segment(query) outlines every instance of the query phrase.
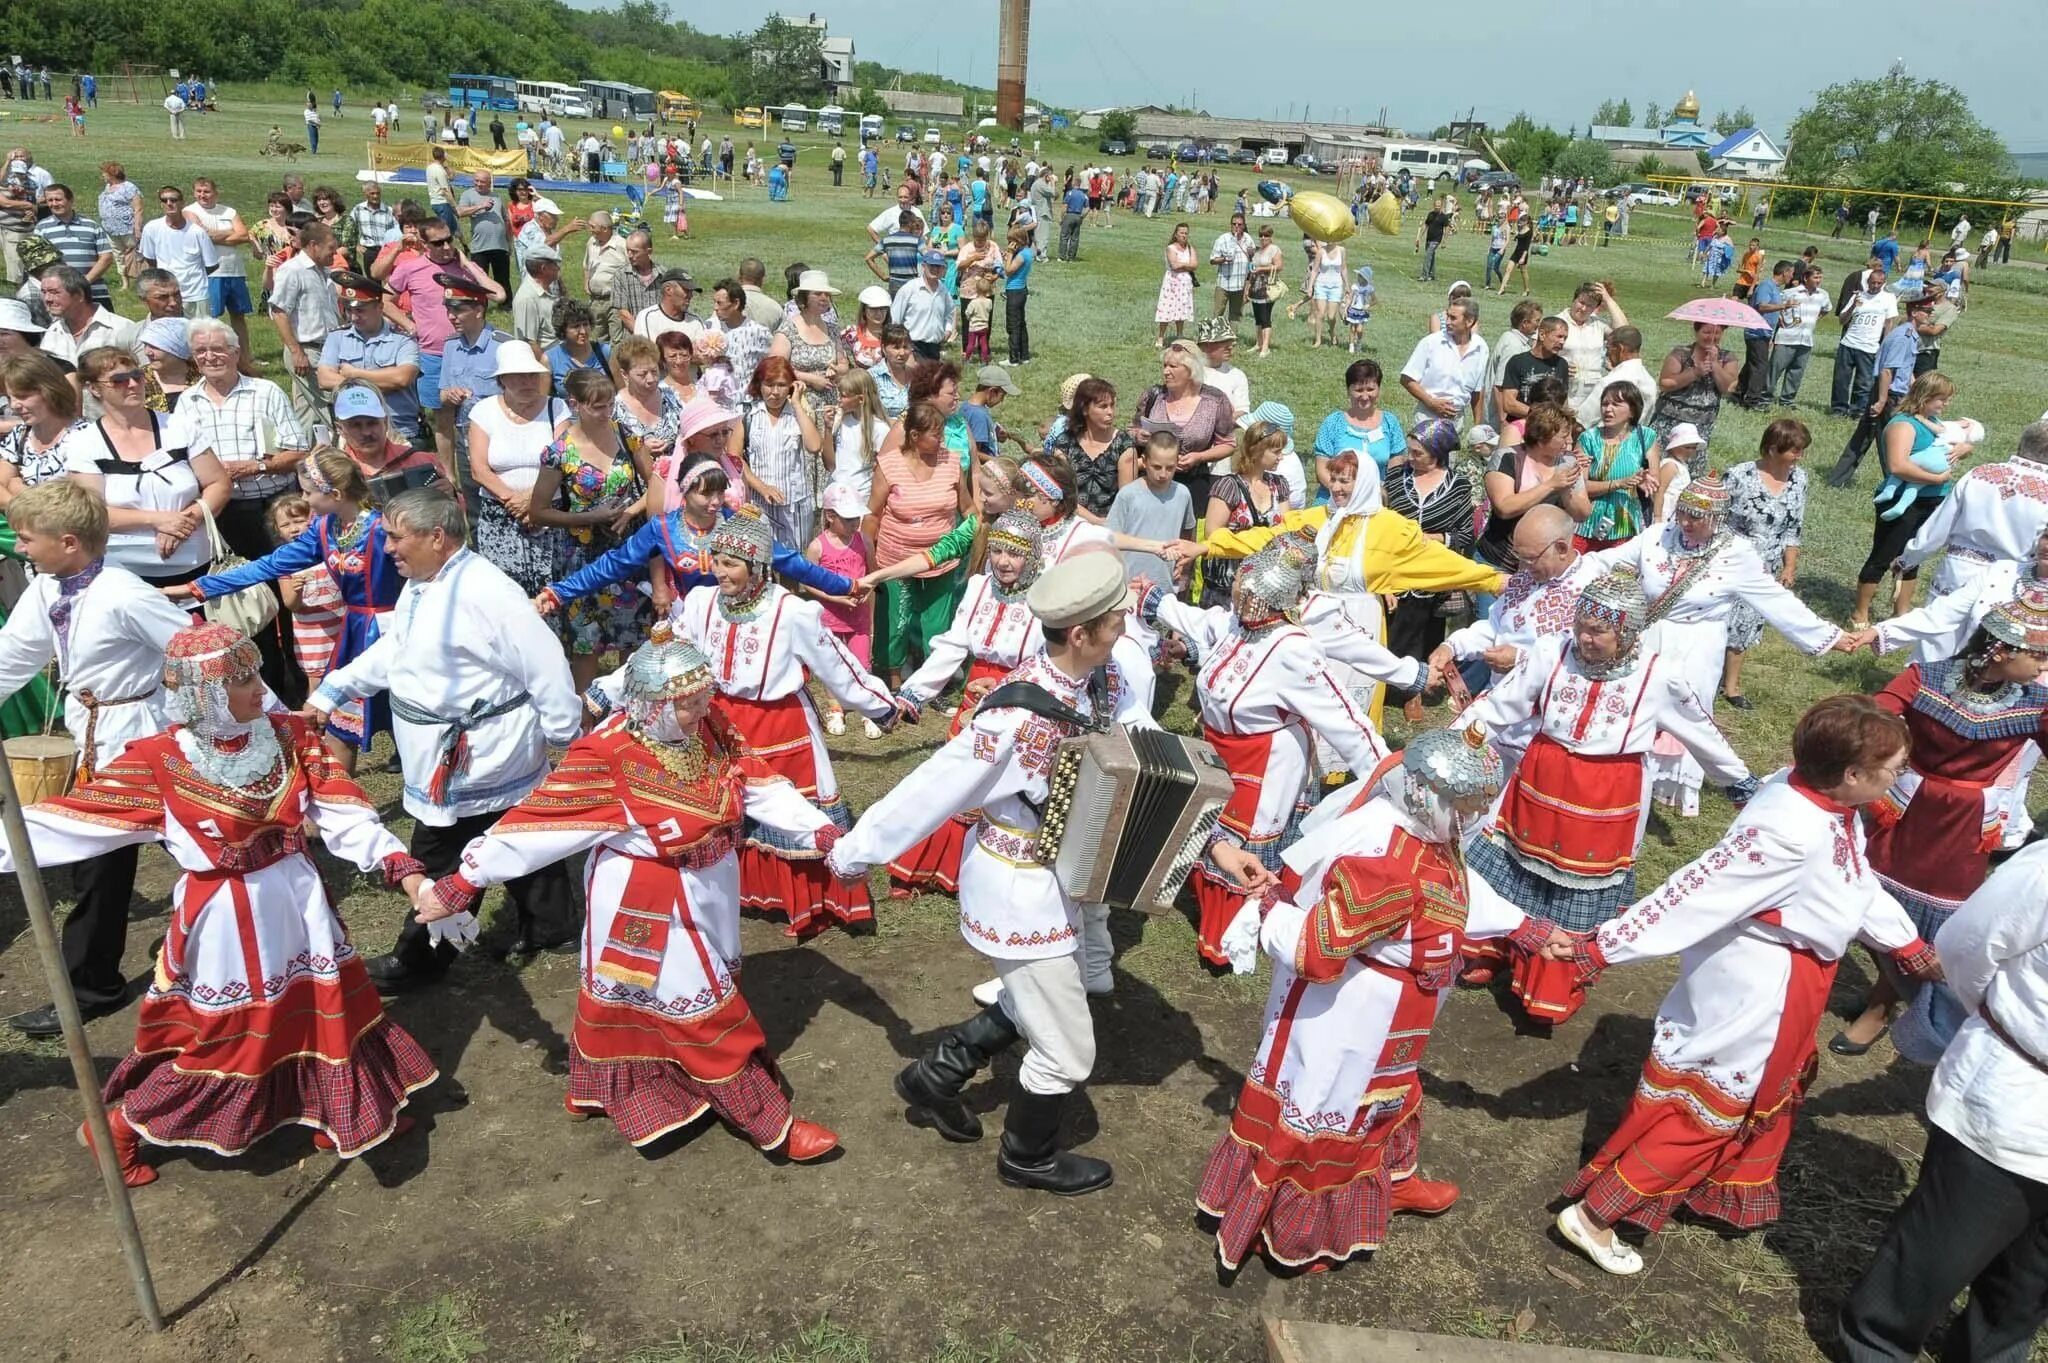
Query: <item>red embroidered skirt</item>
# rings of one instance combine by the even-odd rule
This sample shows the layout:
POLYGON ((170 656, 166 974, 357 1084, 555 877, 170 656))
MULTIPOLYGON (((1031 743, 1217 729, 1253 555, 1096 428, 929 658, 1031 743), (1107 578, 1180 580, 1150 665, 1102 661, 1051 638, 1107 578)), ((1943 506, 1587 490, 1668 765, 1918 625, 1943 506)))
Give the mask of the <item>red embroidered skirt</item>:
MULTIPOLYGON (((808 936, 833 924, 872 920, 872 899, 866 883, 839 883, 816 854, 771 846, 750 827, 748 840, 738 853, 742 906, 788 920, 790 936, 808 936)), ((789 779, 805 797, 846 828, 852 824, 841 799, 819 799, 819 769, 813 745, 808 705, 795 693, 778 700, 760 701, 721 695, 716 703, 756 755, 777 774, 789 779)))

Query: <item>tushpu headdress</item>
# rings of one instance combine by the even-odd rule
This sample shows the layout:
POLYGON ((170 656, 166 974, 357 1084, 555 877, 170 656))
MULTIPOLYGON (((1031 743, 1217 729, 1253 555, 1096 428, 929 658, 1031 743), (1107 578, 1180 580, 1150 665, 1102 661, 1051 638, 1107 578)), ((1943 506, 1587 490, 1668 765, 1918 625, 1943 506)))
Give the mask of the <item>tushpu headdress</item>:
POLYGON ((628 702, 664 703, 693 695, 711 688, 713 681, 709 659, 691 643, 674 637, 671 624, 664 619, 653 624, 646 641, 628 658, 625 677, 628 702))
POLYGON ((1458 803, 1491 798, 1503 788, 1505 777, 1503 762, 1478 729, 1438 729, 1414 736, 1401 754, 1402 782, 1396 803, 1410 831, 1432 842, 1452 845, 1461 839, 1465 817, 1455 807, 1458 803))
POLYGON ((987 547, 1001 546, 1025 555, 1025 565, 1010 593, 1014 595, 1027 591, 1042 569, 1042 528, 1037 518, 1024 511, 1014 509, 1004 513, 994 521, 988 533, 987 547))
POLYGON ((1649 623, 1650 606, 1639 577, 1633 569, 1617 568, 1602 574, 1581 591, 1576 607, 1576 614, 1611 625, 1619 634, 1620 650, 1613 662, 1602 669, 1603 673, 1624 671, 1634 662, 1642 633, 1649 623))
POLYGON ((716 528, 711 537, 712 554, 728 556, 747 562, 758 576, 771 564, 773 550, 773 535, 772 528, 757 506, 747 504, 739 507, 716 528))
POLYGON ((2013 648, 2032 653, 2048 653, 2048 587, 2031 583, 2017 597, 1996 607, 1983 618, 1982 627, 1992 638, 2013 648))
POLYGON ((1708 518, 1717 521, 1725 518, 1729 509, 1729 495, 1720 473, 1716 470, 1690 482, 1679 493, 1677 508, 1679 512, 1708 518))
POLYGON ((206 738, 225 737, 245 732, 249 726, 231 718, 226 695, 227 685, 241 681, 261 671, 261 657, 256 644, 238 631, 221 624, 209 623, 178 630, 166 647, 162 681, 167 693, 166 710, 171 720, 206 738))
POLYGON ((1286 615, 1298 608, 1307 591, 1309 557, 1297 540, 1282 536, 1244 560, 1238 572, 1235 585, 1240 620, 1249 625, 1258 625, 1286 615))

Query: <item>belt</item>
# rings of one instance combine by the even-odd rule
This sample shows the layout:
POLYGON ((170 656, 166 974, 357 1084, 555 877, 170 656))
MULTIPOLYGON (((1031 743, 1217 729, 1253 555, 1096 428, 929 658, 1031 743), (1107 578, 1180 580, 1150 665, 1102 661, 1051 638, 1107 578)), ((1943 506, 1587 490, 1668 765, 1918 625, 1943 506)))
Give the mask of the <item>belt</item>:
POLYGON ((81 689, 72 694, 87 709, 88 715, 84 733, 80 739, 82 779, 89 781, 95 776, 95 737, 98 713, 103 709, 145 702, 156 694, 159 688, 151 687, 148 691, 134 696, 104 700, 99 699, 90 689, 81 689))
POLYGON ((734 851, 735 843, 731 830, 727 828, 719 828, 698 842, 674 853, 647 857, 624 853, 618 854, 632 861, 676 869, 701 870, 714 866, 734 851))
POLYGON ((345 607, 346 613, 353 615, 361 615, 380 616, 391 612, 395 607, 384 605, 351 605, 345 607))
POLYGON ((1977 1015, 1996 1038, 2041 1073, 2048 1076, 2048 1062, 2035 1055, 2014 1038, 1998 1021, 1991 1012, 1986 1002, 1979 1005, 1977 1015))
POLYGON ((427 787, 428 798, 436 804, 446 804, 454 775, 467 768, 469 756, 468 731, 484 721, 510 712, 528 703, 531 695, 522 692, 493 706, 480 700, 473 703, 467 712, 457 717, 445 717, 393 695, 388 700, 394 717, 419 726, 438 726, 444 730, 439 746, 436 765, 427 787))

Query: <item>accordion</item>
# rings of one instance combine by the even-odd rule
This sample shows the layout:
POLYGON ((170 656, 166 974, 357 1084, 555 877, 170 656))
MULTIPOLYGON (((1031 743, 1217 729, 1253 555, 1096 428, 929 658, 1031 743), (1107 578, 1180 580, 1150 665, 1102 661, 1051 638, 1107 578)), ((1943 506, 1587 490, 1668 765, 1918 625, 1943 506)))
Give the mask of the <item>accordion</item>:
POLYGON ((1207 843, 1233 787, 1228 773, 1210 744, 1157 729, 1116 727, 1063 740, 1056 759, 1039 833, 1040 855, 1071 899, 1158 914, 1168 911, 1207 843))

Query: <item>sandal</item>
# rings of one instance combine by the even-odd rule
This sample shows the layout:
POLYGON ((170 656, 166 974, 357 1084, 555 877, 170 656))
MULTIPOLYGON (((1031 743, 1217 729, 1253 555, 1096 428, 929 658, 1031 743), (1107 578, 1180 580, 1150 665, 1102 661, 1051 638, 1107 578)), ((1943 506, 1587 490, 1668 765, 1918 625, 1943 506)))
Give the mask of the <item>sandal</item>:
POLYGON ((1563 1237, 1606 1272, 1618 1276, 1629 1276, 1639 1273, 1643 1267, 1643 1260, 1638 1251, 1611 1234, 1607 1244, 1603 1245, 1594 1237, 1592 1228, 1584 1219, 1580 1203, 1574 1203, 1558 1213, 1555 1224, 1563 1237))

